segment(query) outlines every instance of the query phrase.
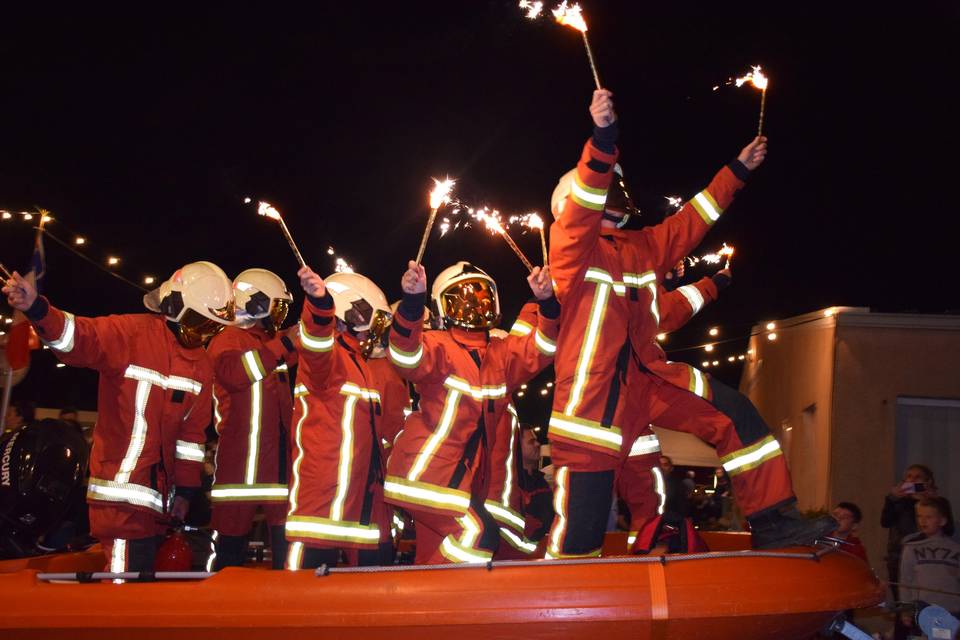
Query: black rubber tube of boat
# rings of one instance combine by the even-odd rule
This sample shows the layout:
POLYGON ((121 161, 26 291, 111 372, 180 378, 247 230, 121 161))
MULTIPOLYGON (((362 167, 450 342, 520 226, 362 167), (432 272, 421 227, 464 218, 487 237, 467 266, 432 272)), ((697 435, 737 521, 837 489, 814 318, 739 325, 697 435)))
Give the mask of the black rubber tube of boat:
POLYGON ((117 580, 140 581, 165 580, 195 580, 206 579, 216 574, 212 572, 88 572, 71 572, 69 573, 37 573, 37 579, 44 581, 60 580, 65 581, 84 581, 117 580))

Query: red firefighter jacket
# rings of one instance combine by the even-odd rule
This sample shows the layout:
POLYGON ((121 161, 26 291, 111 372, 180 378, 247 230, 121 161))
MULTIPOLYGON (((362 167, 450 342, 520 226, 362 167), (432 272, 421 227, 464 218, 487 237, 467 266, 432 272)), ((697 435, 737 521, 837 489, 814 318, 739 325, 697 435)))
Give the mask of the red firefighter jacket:
POLYGON ((556 387, 550 425, 550 442, 617 458, 623 445, 622 429, 631 417, 625 416, 621 380, 632 348, 644 364, 664 358, 654 340, 661 324, 658 282, 678 260, 697 245, 743 183, 730 168, 722 168, 705 191, 700 192, 677 213, 661 224, 636 231, 601 229, 602 214, 616 154, 603 153, 588 141, 578 166, 571 193, 560 218, 551 226, 551 270, 563 310, 556 363, 556 387))
MULTIPOLYGON (((381 393, 381 400, 382 414, 377 423, 378 432, 383 450, 388 451, 392 447, 395 439, 403 427, 405 416, 404 410, 410 407, 410 393, 406 382, 400 375, 386 357, 368 359, 367 364, 375 381, 374 388, 379 389, 381 393)), ((384 472, 386 460, 384 459, 384 472)))
POLYGON ((382 453, 376 433, 376 422, 380 419, 381 396, 367 362, 360 355, 358 342, 352 335, 335 332, 333 298, 328 294, 320 300, 308 298, 304 303, 298 344, 299 364, 295 389, 293 462, 288 515, 285 527, 287 540, 317 547, 367 548, 377 546, 380 536, 378 526, 371 521, 372 497, 368 497, 372 483, 378 481, 382 453))
POLYGON ((205 428, 210 422, 212 378, 212 366, 206 352, 201 348, 187 349, 180 345, 162 316, 151 314, 115 315, 95 318, 77 317, 49 305, 45 298, 40 298, 27 313, 41 338, 64 364, 96 369, 100 373, 98 393, 98 418, 93 437, 87 502, 121 508, 127 506, 138 511, 163 513, 169 504, 169 493, 175 488, 199 488, 204 457, 205 428))
MULTIPOLYGON (((419 310, 423 308, 422 297, 407 295, 395 316, 390 334, 389 357, 402 376, 415 383, 420 394, 420 410, 409 415, 390 456, 384 494, 388 502, 416 511, 429 511, 440 515, 463 516, 469 508, 474 474, 483 474, 483 464, 489 465, 488 448, 495 442, 495 428, 513 390, 537 374, 553 360, 559 311, 553 298, 541 304, 537 330, 524 337, 490 338, 486 332, 471 332, 456 328, 446 331, 423 332, 419 310), (405 313, 406 308, 418 310, 413 313, 405 313)), ((485 492, 476 497, 483 500, 485 492)))
POLYGON ((294 345, 282 335, 271 338, 260 326, 247 329, 229 327, 212 339, 207 350, 214 364, 214 418, 219 440, 216 457, 216 469, 211 494, 212 502, 246 502, 250 503, 287 502, 288 494, 289 450, 287 445, 292 413, 292 397, 288 379, 288 365, 296 364, 296 351, 294 345))

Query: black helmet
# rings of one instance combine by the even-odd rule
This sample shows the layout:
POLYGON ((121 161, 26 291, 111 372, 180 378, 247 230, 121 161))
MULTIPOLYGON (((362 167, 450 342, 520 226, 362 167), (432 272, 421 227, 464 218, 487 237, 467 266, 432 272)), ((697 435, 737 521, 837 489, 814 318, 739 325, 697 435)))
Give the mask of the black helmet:
POLYGON ((5 436, 0 442, 0 553, 8 557, 29 554, 38 539, 60 525, 66 513, 75 502, 83 499, 82 489, 87 466, 88 450, 82 435, 68 423, 51 419, 46 419, 5 436))

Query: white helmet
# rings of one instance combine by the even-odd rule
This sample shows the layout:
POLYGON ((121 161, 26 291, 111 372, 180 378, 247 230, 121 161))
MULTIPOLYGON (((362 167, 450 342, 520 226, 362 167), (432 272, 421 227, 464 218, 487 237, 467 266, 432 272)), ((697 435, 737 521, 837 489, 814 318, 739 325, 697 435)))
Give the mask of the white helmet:
MULTIPOLYGON (((634 204, 625 183, 622 166, 618 163, 613 168, 615 175, 604 203, 596 202, 601 205, 601 210, 608 210, 619 213, 618 227, 624 227, 631 215, 639 215, 639 211, 634 204)), ((574 168, 562 175, 551 196, 551 212, 556 220, 560 217, 567 199, 573 190, 578 169, 574 168)), ((581 194, 585 200, 593 195, 586 191, 581 194)))
POLYGON ((326 290, 333 296, 336 317, 354 331, 369 331, 370 335, 362 346, 362 354, 367 357, 386 335, 392 316, 387 298, 379 287, 370 279, 357 273, 349 272, 337 272, 325 279, 326 290))
POLYGON ((490 329, 498 325, 500 320, 500 309, 496 283, 490 275, 477 267, 465 261, 461 261, 442 271, 433 282, 431 293, 431 306, 442 328, 451 325, 470 330, 490 329))
POLYGON ((211 262, 201 261, 185 265, 157 288, 145 295, 143 299, 145 306, 151 311, 163 314, 169 321, 177 323, 179 328, 178 338, 183 345, 189 348, 200 346, 227 325, 232 325, 235 320, 235 305, 232 284, 221 268, 211 262))
POLYGON ((243 328, 250 328, 260 320, 264 320, 265 329, 272 332, 281 327, 287 315, 293 297, 280 277, 268 270, 257 268, 242 271, 233 281, 233 285, 236 307, 237 325, 243 328))

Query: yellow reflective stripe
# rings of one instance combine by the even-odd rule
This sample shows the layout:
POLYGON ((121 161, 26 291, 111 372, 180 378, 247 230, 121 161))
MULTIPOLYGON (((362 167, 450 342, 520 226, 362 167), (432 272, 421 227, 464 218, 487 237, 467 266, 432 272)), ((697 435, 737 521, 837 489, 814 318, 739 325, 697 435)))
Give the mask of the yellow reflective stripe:
POLYGON ((358 522, 306 516, 288 516, 285 525, 286 534, 293 536, 367 544, 378 544, 380 535, 379 529, 376 524, 364 525, 358 522))
POLYGON ((707 382, 704 374, 694 367, 689 367, 691 372, 691 377, 690 390, 696 395, 703 398, 707 398, 707 382))
POLYGON ((501 502, 505 507, 509 507, 513 480, 513 467, 515 459, 515 447, 519 430, 518 417, 511 403, 507 407, 508 412, 511 416, 510 423, 510 434, 505 465, 504 487, 501 496, 501 502))
POLYGON ((587 324, 586 334, 581 349, 569 398, 563 413, 569 416, 574 415, 582 398, 583 391, 587 383, 592 362, 596 349, 601 328, 605 313, 610 290, 610 285, 598 283, 596 289, 592 306, 587 324))
POLYGON ((298 509, 298 494, 300 482, 300 475, 299 471, 304 457, 304 450, 302 444, 302 426, 308 415, 308 405, 304 395, 300 395, 299 399, 301 403, 302 414, 300 419, 297 423, 295 434, 295 444, 297 451, 297 456, 292 466, 292 470, 293 482, 290 494, 288 514, 291 514, 298 509))
POLYGON ((495 386, 487 385, 480 387, 471 386, 466 380, 453 376, 448 376, 443 384, 450 389, 454 389, 477 400, 502 398, 506 396, 507 388, 505 384, 495 386))
POLYGON ((533 326, 519 319, 517 319, 511 328, 510 335, 520 336, 521 337, 528 335, 533 331, 533 326))
POLYGON ((287 564, 286 569, 292 571, 299 570, 301 566, 304 547, 304 543, 297 541, 290 543, 287 559, 287 564))
POLYGON ((470 505, 470 494, 459 490, 446 488, 427 483, 413 481, 396 476, 387 476, 384 483, 384 495, 398 501, 408 502, 420 505, 444 509, 450 509, 465 513, 470 505))
POLYGON ((454 563, 484 563, 492 560, 492 553, 488 551, 466 548, 448 535, 443 541, 440 547, 440 551, 443 556, 454 563))
POLYGON ((678 288, 678 290, 684 297, 690 305, 692 310, 692 315, 696 315, 704 305, 704 299, 702 294, 696 286, 692 285, 686 285, 678 288))
MULTIPOLYGON (((659 499, 657 513, 662 515, 664 513, 666 500, 666 494, 665 481, 661 470, 657 467, 653 467, 651 470, 654 476, 655 484, 655 491, 659 499)), ((635 542, 636 537, 635 534, 633 537, 635 542)), ((634 541, 630 541, 631 546, 634 541)))
POLYGON ((428 462, 444 439, 448 436, 455 418, 461 394, 457 389, 449 389, 444 404, 439 423, 418 454, 415 463, 408 474, 407 479, 413 481, 417 481, 425 469, 428 462))
POLYGON ((657 327, 659 327, 660 321, 660 317, 658 299, 658 289, 656 283, 647 285, 651 295, 651 313, 653 316, 657 327))
POLYGON ((756 468, 768 460, 781 454, 781 448, 774 436, 770 435, 754 444, 727 455, 721 458, 722 465, 729 474, 734 475, 756 468))
POLYGON ((549 429, 552 434, 583 442, 597 445, 615 451, 619 451, 622 445, 622 436, 620 428, 615 426, 605 427, 595 422, 561 414, 554 412, 551 416, 549 423, 549 429))
POLYGON ((266 376, 266 371, 256 350, 251 350, 242 354, 241 360, 250 381, 255 382, 262 380, 266 376))
POLYGON ((571 191, 570 196, 579 205, 586 208, 598 211, 603 211, 607 196, 607 190, 595 188, 585 185, 577 174, 571 184, 571 191))
POLYGON ((642 274, 638 274, 625 272, 623 275, 623 281, 626 286, 640 288, 656 282, 656 275, 653 271, 649 271, 642 274))
POLYGON ((179 390, 197 395, 201 392, 202 386, 200 382, 188 378, 177 376, 166 376, 156 371, 136 365, 129 365, 125 371, 124 377, 142 382, 146 382, 167 389, 179 390))
POLYGON ((661 449, 658 438, 655 433, 650 435, 640 436, 634 441, 629 452, 629 457, 644 455, 659 452, 661 449))
POLYGON ((251 386, 251 406, 250 425, 248 436, 248 450, 245 471, 245 483, 252 484, 256 482, 256 475, 258 466, 259 448, 259 441, 261 428, 262 402, 262 382, 258 381, 251 386))
POLYGON ((180 440, 176 440, 176 444, 175 459, 193 461, 202 463, 204 460, 205 450, 204 445, 180 440))
POLYGON ((473 547, 480 534, 481 529, 480 525, 470 511, 457 519, 463 529, 463 531, 458 541, 462 545, 467 548, 473 547))
POLYGON ((225 484, 221 485, 214 485, 211 491, 211 502, 250 501, 277 502, 281 501, 286 502, 289 494, 287 485, 279 484, 256 484, 252 485, 236 484, 225 484))
POLYGON ((300 325, 299 338, 302 345, 308 350, 314 352, 323 352, 330 351, 333 347, 335 339, 333 335, 326 337, 313 336, 309 334, 303 321, 300 321, 300 325))
POLYGON ((372 400, 380 404, 381 400, 380 393, 376 390, 363 388, 353 383, 347 382, 341 386, 340 392, 346 395, 351 395, 368 400, 372 400))
POLYGON ((616 294, 622 296, 626 294, 626 287, 624 283, 619 281, 614 280, 610 274, 602 270, 592 267, 587 270, 584 277, 585 281, 592 282, 599 284, 604 284, 612 287, 616 294))
POLYGON ((160 493, 148 487, 130 483, 123 483, 91 477, 88 484, 87 495, 88 500, 92 500, 112 502, 122 502, 134 505, 148 507, 162 514, 163 508, 163 501, 160 493))
POLYGON ((550 539, 548 553, 548 557, 558 557, 560 554, 560 548, 559 541, 564 536, 567 524, 566 503, 568 488, 569 467, 563 466, 557 469, 555 476, 554 509, 557 519, 550 533, 550 539))
POLYGON ((340 521, 343 517, 343 510, 345 499, 349 489, 352 464, 353 442, 353 426, 355 406, 359 398, 355 395, 349 395, 345 400, 341 422, 341 442, 337 476, 338 480, 336 493, 332 504, 330 513, 333 520, 340 521))
POLYGON ((406 368, 414 368, 419 365, 423 355, 423 346, 421 343, 416 350, 412 352, 406 352, 399 349, 391 342, 388 347, 388 354, 391 361, 398 366, 406 368))
POLYGON ((522 516, 510 508, 493 501, 487 500, 485 503, 486 510, 498 521, 505 525, 512 526, 522 532, 525 527, 525 522, 522 516))
POLYGON ((712 225, 720 216, 723 210, 722 210, 708 191, 704 190, 696 195, 690 202, 708 225, 712 225))
POLYGON ((556 342, 551 340, 538 329, 536 330, 535 337, 535 342, 538 349, 540 351, 546 355, 552 356, 556 353, 557 347, 556 342))
POLYGON ((68 312, 63 312, 64 318, 64 325, 62 333, 57 339, 49 341, 42 341, 52 349, 62 353, 68 353, 72 351, 75 343, 74 339, 75 335, 75 319, 74 315, 68 312))
POLYGON ((121 485, 129 483, 131 475, 137 464, 145 446, 148 424, 146 417, 146 409, 151 389, 154 383, 149 379, 139 379, 136 386, 134 409, 134 416, 132 429, 127 449, 113 481, 121 485))
POLYGON ((512 546, 519 551, 527 553, 533 553, 537 549, 537 544, 524 538, 522 538, 514 533, 509 529, 505 527, 500 527, 499 530, 502 537, 512 546))

